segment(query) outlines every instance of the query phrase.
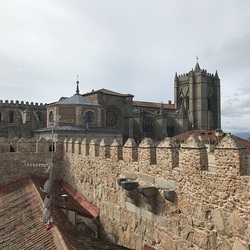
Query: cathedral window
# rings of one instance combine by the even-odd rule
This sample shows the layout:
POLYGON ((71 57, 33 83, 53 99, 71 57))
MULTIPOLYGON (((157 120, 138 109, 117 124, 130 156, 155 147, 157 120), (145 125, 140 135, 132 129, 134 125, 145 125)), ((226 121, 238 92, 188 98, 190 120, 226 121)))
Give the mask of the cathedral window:
POLYGON ((179 108, 182 107, 184 102, 183 97, 180 97, 179 102, 179 108))
POLYGON ((186 99, 186 109, 189 110, 189 96, 187 96, 186 99))
POLYGON ((174 127, 174 125, 167 125, 167 132, 168 136, 171 136, 169 137, 174 136, 175 132, 174 127))
POLYGON ((10 111, 9 116, 9 123, 13 123, 14 121, 14 112, 12 111, 10 111))
POLYGON ((44 122, 43 121, 43 116, 42 112, 37 112, 37 116, 40 123, 44 122))
POLYGON ((106 126, 110 128, 114 128, 119 129, 122 127, 123 123, 123 115, 121 111, 117 106, 113 105, 110 105, 106 107, 106 126))
POLYGON ((210 112, 211 108, 211 98, 208 98, 208 109, 210 112))

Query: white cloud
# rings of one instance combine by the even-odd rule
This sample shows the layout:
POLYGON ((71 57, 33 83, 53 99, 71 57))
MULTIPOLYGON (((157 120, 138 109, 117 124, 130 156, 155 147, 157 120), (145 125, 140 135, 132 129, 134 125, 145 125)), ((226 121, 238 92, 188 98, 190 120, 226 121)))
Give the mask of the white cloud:
POLYGON ((198 54, 200 66, 213 74, 217 69, 221 80, 223 126, 233 126, 233 120, 237 115, 246 125, 249 110, 248 93, 246 88, 249 77, 250 35, 249 31, 250 15, 250 2, 246 0, 230 0, 226 1, 206 0, 180 0, 176 1, 164 0, 153 1, 149 0, 128 0, 124 1, 110 0, 77 0, 73 1, 57 0, 45 0, 41 1, 27 0, 2 0, 0 12, 0 85, 1 89, 0 99, 10 99, 27 100, 37 102, 51 102, 57 100, 62 96, 69 96, 75 92, 76 75, 79 75, 81 92, 85 92, 100 88, 107 88, 118 92, 135 94, 135 100, 156 101, 167 101, 173 98, 174 89, 173 82, 175 71, 180 74, 188 72, 195 66, 196 54, 198 54))

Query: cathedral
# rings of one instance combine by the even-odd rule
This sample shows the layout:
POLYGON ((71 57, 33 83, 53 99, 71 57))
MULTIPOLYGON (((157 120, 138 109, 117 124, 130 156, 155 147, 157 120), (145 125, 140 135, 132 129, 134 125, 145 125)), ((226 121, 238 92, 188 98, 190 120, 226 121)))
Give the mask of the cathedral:
POLYGON ((166 137, 171 137, 192 130, 212 130, 221 128, 220 85, 220 81, 217 71, 213 74, 207 72, 207 70, 201 69, 197 61, 195 68, 186 73, 179 75, 175 74, 174 81, 174 103, 155 103, 143 101, 135 101, 133 94, 122 94, 105 89, 95 90, 80 95, 80 90, 79 81, 77 80, 75 93, 69 97, 61 97, 59 100, 52 103, 43 105, 16 102, 0 101, 0 136, 10 138, 18 137, 35 138, 39 139, 43 137, 47 139, 51 138, 52 128, 56 139, 71 137, 79 138, 98 139, 106 138, 111 140, 117 138, 124 142, 129 138, 134 138, 138 143, 145 137, 149 137, 158 142, 166 137))

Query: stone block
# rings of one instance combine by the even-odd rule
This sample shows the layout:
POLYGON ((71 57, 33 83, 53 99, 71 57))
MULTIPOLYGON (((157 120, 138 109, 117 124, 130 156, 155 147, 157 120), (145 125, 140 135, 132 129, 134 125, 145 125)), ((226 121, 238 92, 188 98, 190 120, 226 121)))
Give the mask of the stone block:
POLYGON ((166 189, 175 190, 176 186, 176 181, 172 180, 168 180, 164 178, 159 177, 155 179, 155 183, 156 187, 166 189))
POLYGON ((132 179, 133 180, 137 179, 137 174, 133 172, 127 171, 124 173, 125 178, 132 179))
POLYGON ((139 180, 152 184, 155 184, 155 177, 153 177, 153 176, 142 173, 138 173, 138 176, 139 180))

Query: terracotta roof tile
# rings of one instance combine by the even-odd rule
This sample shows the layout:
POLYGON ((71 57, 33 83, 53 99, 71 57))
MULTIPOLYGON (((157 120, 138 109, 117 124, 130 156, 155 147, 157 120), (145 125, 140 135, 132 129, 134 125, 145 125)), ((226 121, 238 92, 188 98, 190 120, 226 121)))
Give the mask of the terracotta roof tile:
MULTIPOLYGON (((217 142, 217 137, 215 135, 215 130, 208 131, 206 130, 193 130, 177 135, 171 138, 175 141, 180 142, 185 142, 190 136, 194 136, 201 137, 205 143, 211 142, 216 144, 217 142)), ((225 135, 225 132, 222 137, 222 139, 225 135)))
MULTIPOLYGON (((150 102, 137 101, 133 101, 133 106, 144 107, 152 108, 156 108, 160 109, 162 104, 162 103, 150 102)), ((168 110, 176 110, 175 107, 175 105, 173 104, 169 104, 163 103, 163 104, 164 108, 168 110)))
POLYGON ((45 195, 40 189, 40 184, 43 184, 45 180, 39 177, 34 177, 28 176, 25 178, 4 186, 0 187, 0 250, 19 249, 85 249, 89 250, 94 249, 128 249, 102 240, 88 238, 81 236, 62 210, 63 205, 59 198, 63 192, 68 194, 68 199, 67 206, 71 209, 89 218, 93 218, 93 215, 81 205, 75 201, 73 197, 64 189, 60 189, 60 183, 54 184, 54 190, 57 197, 53 206, 53 224, 51 224, 51 228, 46 227, 41 220, 44 208, 42 206, 45 195))

